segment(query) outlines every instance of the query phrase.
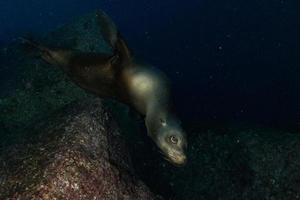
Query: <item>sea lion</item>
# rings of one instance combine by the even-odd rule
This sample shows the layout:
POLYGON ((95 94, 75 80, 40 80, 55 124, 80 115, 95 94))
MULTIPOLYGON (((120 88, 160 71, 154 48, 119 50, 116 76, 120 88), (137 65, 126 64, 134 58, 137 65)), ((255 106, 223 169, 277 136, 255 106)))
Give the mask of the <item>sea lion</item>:
POLYGON ((101 27, 102 34, 105 40, 111 47, 113 51, 112 55, 97 53, 87 53, 70 50, 50 48, 29 40, 23 39, 23 43, 37 49, 42 59, 52 65, 56 65, 63 69, 74 82, 80 87, 102 98, 110 98, 115 99, 128 105, 133 108, 145 117, 145 123, 148 134, 156 144, 167 160, 176 165, 182 165, 186 163, 187 158, 185 152, 187 145, 186 135, 180 125, 180 121, 176 118, 171 109, 170 90, 170 85, 166 76, 160 71, 152 66, 139 63, 134 59, 130 50, 112 20, 102 11, 97 11, 96 17, 101 27))

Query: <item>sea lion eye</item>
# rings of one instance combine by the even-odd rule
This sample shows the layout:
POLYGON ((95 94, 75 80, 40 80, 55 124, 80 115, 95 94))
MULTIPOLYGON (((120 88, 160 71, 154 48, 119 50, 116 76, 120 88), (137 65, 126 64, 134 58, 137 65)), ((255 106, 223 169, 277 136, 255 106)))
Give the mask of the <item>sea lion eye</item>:
POLYGON ((178 142, 178 138, 175 136, 170 136, 170 140, 173 144, 177 144, 178 142))
POLYGON ((167 125, 166 121, 161 118, 160 117, 160 121, 162 125, 162 126, 166 126, 167 125))

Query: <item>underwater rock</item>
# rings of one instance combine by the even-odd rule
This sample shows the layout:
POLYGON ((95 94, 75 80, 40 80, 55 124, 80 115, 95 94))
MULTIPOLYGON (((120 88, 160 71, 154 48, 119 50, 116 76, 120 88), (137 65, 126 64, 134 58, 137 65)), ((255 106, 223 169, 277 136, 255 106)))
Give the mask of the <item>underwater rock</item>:
POLYGON ((144 143, 140 144, 130 144, 132 159, 138 174, 143 180, 155 193, 163 195, 166 199, 189 200, 209 199, 240 200, 266 199, 275 200, 279 199, 290 200, 300 199, 300 134, 275 129, 249 127, 249 126, 234 128, 216 128, 217 124, 214 128, 198 128, 189 129, 189 148, 187 153, 189 156, 189 160, 186 166, 182 168, 176 168, 159 158, 158 154, 150 150, 149 145, 144 143), (148 170, 152 170, 152 175, 147 174, 148 170), (143 155, 144 163, 139 162, 143 155), (158 182, 156 177, 160 177, 158 182))
MULTIPOLYGON (((19 138, 26 137, 27 132, 23 128, 29 127, 37 121, 43 120, 53 113, 71 102, 85 98, 89 95, 77 86, 57 67, 50 66, 36 57, 36 55, 29 55, 17 39, 15 42, 0 50, 0 99, 1 97, 0 108, 0 122, 6 129, 0 128, 0 135, 4 138, 0 140, 0 148, 8 144, 15 143, 19 138)), ((101 28, 95 17, 95 13, 91 13, 77 18, 73 21, 39 37, 33 36, 33 39, 39 41, 52 47, 63 47, 73 49, 80 51, 105 52, 111 51, 101 35, 101 28)))
POLYGON ((0 160, 0 199, 70 199, 74 200, 79 199, 100 199, 111 200, 115 199, 144 200, 157 198, 149 190, 135 175, 128 150, 117 126, 115 122, 107 111, 103 108, 102 101, 98 99, 87 100, 83 103, 74 103, 53 116, 45 122, 35 125, 32 129, 32 138, 28 139, 21 144, 13 146, 2 152, 0 160))

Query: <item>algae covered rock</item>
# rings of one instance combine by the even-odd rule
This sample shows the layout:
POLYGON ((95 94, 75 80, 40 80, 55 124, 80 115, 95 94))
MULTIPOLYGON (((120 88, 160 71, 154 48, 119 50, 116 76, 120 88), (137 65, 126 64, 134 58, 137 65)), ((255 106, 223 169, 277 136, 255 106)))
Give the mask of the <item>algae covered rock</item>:
POLYGON ((125 143, 115 122, 110 115, 103 107, 101 100, 92 99, 81 103, 74 103, 70 105, 65 109, 51 117, 47 123, 37 124, 32 131, 32 138, 23 142, 23 144, 13 146, 2 152, 0 163, 0 199, 75 199, 104 199, 108 200, 113 199, 128 199, 132 200, 149 199, 154 199, 155 197, 143 183, 135 176, 130 157, 125 143))

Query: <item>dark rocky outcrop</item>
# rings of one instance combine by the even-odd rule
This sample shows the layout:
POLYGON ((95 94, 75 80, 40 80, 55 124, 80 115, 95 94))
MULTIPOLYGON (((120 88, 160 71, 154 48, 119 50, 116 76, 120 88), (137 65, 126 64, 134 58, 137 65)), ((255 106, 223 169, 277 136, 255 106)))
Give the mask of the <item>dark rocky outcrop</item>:
POLYGON ((83 103, 74 103, 68 106, 67 108, 50 118, 47 124, 44 123, 38 124, 32 129, 32 139, 24 141, 22 145, 15 145, 2 152, 0 171, 0 199, 70 199, 74 200, 78 199, 87 200, 97 199, 114 200, 126 199, 133 200, 141 200, 154 199, 155 197, 143 183, 135 176, 128 151, 124 141, 120 135, 120 132, 115 122, 106 110, 103 108, 102 101, 94 99, 95 100, 88 100, 83 103))
MULTIPOLYGON (((28 54, 18 40, 16 42, 0 50, 0 134, 2 138, 0 141, 0 147, 10 143, 15 143, 19 138, 26 137, 27 132, 24 131, 24 127, 30 127, 32 123, 45 119, 55 111, 74 101, 87 97, 87 93, 74 84, 62 70, 55 66, 51 66, 39 59, 33 54, 28 54)), ((85 52, 104 52, 108 53, 110 49, 103 39, 101 33, 101 28, 97 22, 95 12, 84 16, 80 17, 69 24, 60 27, 53 31, 42 36, 33 37, 33 39, 51 47, 63 47, 85 52)))
MULTIPOLYGON (((236 128, 202 128, 196 125, 194 129, 188 128, 189 138, 189 147, 188 152, 189 160, 186 166, 182 168, 176 168, 161 159, 159 154, 151 150, 151 144, 147 144, 147 142, 131 144, 133 162, 139 174, 147 185, 151 186, 152 190, 157 193, 164 194, 165 199, 187 200, 214 200, 218 199, 227 200, 252 200, 256 199, 283 200, 293 200, 300 199, 300 134, 265 128, 258 128, 245 126, 236 128), (153 172, 150 176, 146 172, 150 170, 153 172), (158 182, 156 177, 160 177, 158 182)), ((129 141, 137 141, 140 139, 135 139, 129 141)))

